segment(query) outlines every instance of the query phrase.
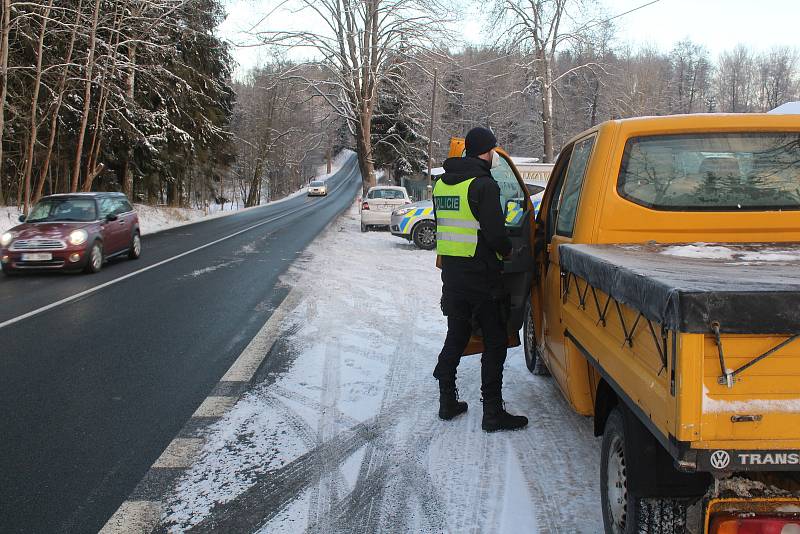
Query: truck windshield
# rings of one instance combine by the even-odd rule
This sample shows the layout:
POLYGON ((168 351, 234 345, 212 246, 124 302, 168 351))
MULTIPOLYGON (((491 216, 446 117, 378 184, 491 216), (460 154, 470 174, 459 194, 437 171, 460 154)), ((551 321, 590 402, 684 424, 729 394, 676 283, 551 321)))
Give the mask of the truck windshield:
POLYGON ((621 196, 638 204, 656 209, 682 211, 718 211, 800 209, 800 133, 725 133, 658 136, 631 138, 626 144, 618 181, 618 191, 621 196))

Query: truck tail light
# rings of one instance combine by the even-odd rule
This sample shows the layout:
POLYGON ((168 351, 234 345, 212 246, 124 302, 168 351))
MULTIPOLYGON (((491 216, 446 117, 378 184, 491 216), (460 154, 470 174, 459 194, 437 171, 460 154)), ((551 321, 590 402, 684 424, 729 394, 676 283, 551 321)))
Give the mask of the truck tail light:
POLYGON ((368 202, 363 202, 361 207, 362 211, 365 210, 370 210, 368 202))
POLYGON ((796 516, 788 517, 768 516, 742 517, 725 514, 711 518, 709 534, 800 534, 800 517, 796 516))

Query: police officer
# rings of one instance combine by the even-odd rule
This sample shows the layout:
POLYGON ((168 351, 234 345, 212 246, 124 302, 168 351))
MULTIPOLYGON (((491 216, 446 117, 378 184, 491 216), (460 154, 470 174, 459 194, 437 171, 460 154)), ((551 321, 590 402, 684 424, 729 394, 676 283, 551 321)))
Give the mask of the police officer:
POLYGON ((441 259, 443 288, 441 305, 448 324, 448 332, 433 375, 439 381, 440 395, 439 417, 447 421, 466 411, 467 403, 458 400, 456 385, 456 369, 471 336, 473 321, 480 327, 485 348, 481 358, 481 390, 483 402, 482 428, 487 431, 518 429, 527 425, 527 417, 511 415, 505 411, 502 398, 502 377, 507 348, 506 318, 508 311, 508 298, 501 278, 502 258, 511 255, 512 244, 506 232, 499 187, 489 171, 499 161, 496 138, 489 129, 477 127, 469 131, 465 138, 466 157, 449 158, 444 163, 445 174, 437 181, 433 191, 434 209, 437 226, 437 252, 441 259))

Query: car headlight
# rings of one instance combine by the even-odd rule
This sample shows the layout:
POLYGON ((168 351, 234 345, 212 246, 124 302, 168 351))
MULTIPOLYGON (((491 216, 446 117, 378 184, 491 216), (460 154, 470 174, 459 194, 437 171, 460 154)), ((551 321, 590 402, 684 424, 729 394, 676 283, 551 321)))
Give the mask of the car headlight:
POLYGON ((10 232, 5 232, 7 233, 3 233, 0 237, 0 246, 6 246, 10 244, 14 237, 14 235, 10 232))
POLYGON ((413 210, 415 208, 403 208, 397 210, 393 212, 393 215, 401 216, 406 214, 413 210))
POLYGON ((68 240, 71 245, 80 245, 86 242, 88 238, 88 234, 85 230, 79 229, 80 230, 75 230, 70 233, 68 240))

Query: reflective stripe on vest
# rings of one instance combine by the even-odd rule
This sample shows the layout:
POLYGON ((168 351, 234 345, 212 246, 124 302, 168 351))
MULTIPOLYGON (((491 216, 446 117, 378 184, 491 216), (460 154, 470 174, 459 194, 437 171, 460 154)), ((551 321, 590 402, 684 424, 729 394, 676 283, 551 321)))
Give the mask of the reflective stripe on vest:
POLYGON ((468 195, 469 187, 474 177, 454 185, 445 184, 441 179, 436 182, 433 192, 433 200, 436 211, 437 235, 437 253, 442 256, 475 257, 478 240, 479 221, 475 218, 469 206, 468 195))

